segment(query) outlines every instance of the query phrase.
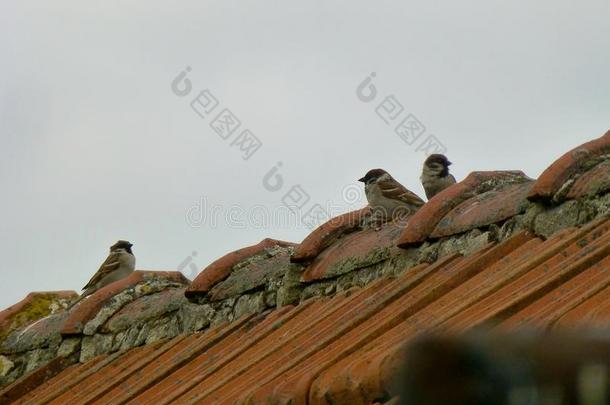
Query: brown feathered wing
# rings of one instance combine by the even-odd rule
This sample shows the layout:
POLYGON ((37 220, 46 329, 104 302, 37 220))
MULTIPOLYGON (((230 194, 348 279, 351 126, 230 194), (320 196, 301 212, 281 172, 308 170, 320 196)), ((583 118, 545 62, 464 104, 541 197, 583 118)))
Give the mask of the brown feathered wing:
POLYGON ((102 264, 99 269, 94 275, 88 283, 84 286, 82 290, 85 290, 96 285, 96 284, 108 274, 113 271, 118 269, 120 266, 120 252, 111 252, 104 262, 102 264))
POLYGON ((418 207, 424 205, 424 201, 418 196, 393 179, 389 180, 379 181, 377 183, 383 195, 388 198, 395 199, 405 202, 407 204, 418 207))

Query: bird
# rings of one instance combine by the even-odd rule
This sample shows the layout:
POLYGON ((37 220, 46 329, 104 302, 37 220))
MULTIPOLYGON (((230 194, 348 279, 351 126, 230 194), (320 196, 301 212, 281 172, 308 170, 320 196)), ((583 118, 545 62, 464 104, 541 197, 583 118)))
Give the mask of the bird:
POLYGON ((357 180, 365 184, 365 194, 372 212, 371 220, 377 224, 391 219, 400 218, 405 218, 416 212, 420 207, 424 205, 424 201, 414 193, 406 188, 397 181, 386 171, 382 169, 372 169, 367 172, 365 176, 357 180))
POLYGON ((75 303, 88 296, 105 286, 111 283, 127 277, 135 270, 135 257, 131 249, 133 244, 125 240, 118 240, 115 244, 110 247, 110 251, 108 256, 97 271, 86 285, 82 288, 83 292, 79 297, 75 303))
POLYGON ((425 161, 423 165, 422 173, 420 177, 421 182, 428 200, 448 187, 456 183, 454 176, 449 173, 449 167, 452 163, 448 160, 446 156, 442 154, 431 154, 425 161))

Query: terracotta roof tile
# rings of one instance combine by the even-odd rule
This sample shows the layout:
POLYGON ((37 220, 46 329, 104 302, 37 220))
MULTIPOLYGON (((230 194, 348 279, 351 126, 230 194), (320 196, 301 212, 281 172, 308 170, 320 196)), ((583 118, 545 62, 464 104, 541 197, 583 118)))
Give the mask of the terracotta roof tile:
POLYGON ((208 293, 210 300, 217 301, 236 296, 265 286, 271 280, 283 276, 290 264, 290 253, 286 251, 280 251, 270 257, 266 256, 257 261, 253 261, 238 269, 234 269, 228 277, 214 286, 208 293))
POLYGON ((100 331, 104 333, 109 332, 115 333, 127 329, 133 325, 152 318, 157 318, 165 313, 177 310, 185 300, 184 293, 184 288, 170 289, 164 290, 156 294, 141 297, 127 304, 114 314, 101 326, 100 331))
MULTIPOLYGON (((399 401, 391 389, 392 380, 402 366, 408 344, 424 333, 454 334, 485 325, 504 331, 531 325, 547 329, 610 324, 610 225, 604 193, 609 183, 605 141, 597 140, 548 169, 560 180, 539 183, 553 186, 552 197, 584 199, 565 205, 594 207, 583 212, 548 206, 525 198, 536 185, 520 172, 476 172, 434 197, 403 227, 390 221, 378 231, 358 226, 367 208, 344 215, 324 224, 309 235, 300 246, 270 239, 226 255, 207 267, 187 290, 188 281, 177 273, 136 273, 131 277, 106 287, 69 310, 49 315, 9 334, 2 347, 4 365, 14 361, 15 375, 27 366, 18 359, 74 341, 82 343, 66 357, 44 353, 52 359, 0 391, 0 401, 33 404, 196 404, 391 404, 399 401), (167 339, 111 354, 103 354, 83 363, 71 363, 101 353, 92 349, 83 357, 85 339, 110 338, 115 351, 123 344, 119 335, 133 326, 184 322, 183 317, 199 318, 207 328, 177 329, 167 339), (296 288, 299 293, 287 301, 266 299, 272 288, 296 288), (243 300, 255 302, 262 296, 266 304, 254 313, 234 310, 243 300), (567 215, 575 217, 550 231, 538 231, 544 222, 562 222, 567 215), (487 238, 485 226, 498 223, 499 236, 487 238), (216 323, 208 313, 226 313, 229 323, 216 323), (162 282, 157 289, 141 281, 155 276, 162 282), (473 249, 461 249, 462 244, 477 239, 473 249), (540 222, 537 216, 552 212, 540 222), (145 287, 151 291, 135 293, 145 287)), ((150 329, 134 329, 138 336, 150 329)))
POLYGON ((583 271, 567 283, 562 284, 530 305, 526 306, 520 311, 511 316, 499 325, 503 329, 512 330, 521 327, 529 327, 533 326, 548 327, 552 325, 564 315, 571 310, 589 299, 601 291, 610 286, 610 256, 606 258, 583 271))
MULTIPOLYGON (((383 390, 383 382, 387 380, 394 370, 395 365, 402 359, 401 347, 405 340, 424 330, 428 330, 443 321, 459 313, 461 309, 465 308, 488 294, 499 286, 498 281, 489 280, 489 287, 480 284, 481 281, 487 279, 490 273, 500 276, 513 266, 518 267, 520 262, 525 263, 531 260, 531 253, 539 251, 546 256, 543 249, 532 248, 531 243, 539 246, 540 242, 533 239, 492 266, 480 273, 467 280, 463 280, 458 287, 444 295, 430 305, 417 312, 404 323, 400 324, 381 339, 369 343, 369 349, 364 349, 350 357, 345 363, 338 363, 323 374, 330 378, 324 387, 318 385, 325 379, 320 379, 313 384, 311 392, 314 397, 310 398, 311 403, 326 403, 340 399, 344 400, 361 401, 363 398, 352 398, 346 395, 359 395, 366 391, 370 396, 366 400, 372 399, 383 390)), ((505 276, 505 281, 511 279, 511 274, 505 276)))
MULTIPOLYGON (((14 383, 4 388, 0 393, 0 403, 29 403, 29 401, 25 400, 27 394, 35 389, 38 392, 42 383, 55 376, 71 364, 66 358, 58 357, 42 367, 32 371, 14 383)), ((57 390, 57 387, 53 385, 53 390, 57 390)))
POLYGON ((0 342, 11 332, 16 329, 23 327, 58 310, 63 310, 61 303, 68 304, 72 299, 76 298, 78 294, 73 291, 51 291, 49 292, 33 292, 28 294, 24 299, 0 312, 0 342))
MULTIPOLYGON (((334 363, 347 353, 355 350, 354 345, 362 345, 394 325, 399 319, 404 318, 410 313, 415 312, 442 292, 442 288, 449 288, 450 284, 439 283, 440 280, 445 280, 453 274, 446 266, 454 261, 451 257, 442 263, 436 263, 428 268, 422 266, 420 275, 415 275, 408 272, 398 280, 390 284, 387 290, 379 292, 381 297, 373 299, 366 299, 361 303, 367 306, 365 311, 357 307, 349 310, 359 314, 358 318, 351 320, 341 313, 348 329, 332 328, 327 332, 322 330, 325 339, 320 341, 314 336, 319 345, 314 346, 311 357, 305 357, 304 363, 316 366, 324 364, 317 356, 331 356, 328 365, 334 363), (371 303, 376 304, 371 308, 371 303), (365 323, 362 318, 367 318, 365 323), (385 301, 381 298, 386 296, 385 301), (339 349, 337 346, 344 346, 339 349)), ((484 252, 465 260, 461 268, 465 267, 469 269, 475 268, 493 257, 484 252)), ((302 390, 296 389, 292 397, 298 404, 303 399, 302 390)), ((287 381, 289 370, 280 371, 275 375, 283 381, 287 381)), ((287 391, 281 392, 278 396, 286 399, 293 387, 287 391)), ((271 380, 268 384, 270 389, 280 382, 271 380)), ((301 375, 295 378, 295 383, 305 381, 301 375)), ((298 367, 291 371, 300 371, 304 368, 302 362, 298 367)), ((303 342, 303 346, 311 347, 307 342, 303 342)), ((272 390, 277 393, 281 386, 272 390)), ((459 267, 457 262, 452 268, 459 267)), ((262 396, 256 398, 262 401, 262 396)), ((458 282, 458 278, 451 281, 458 282)))
POLYGON ((571 199, 575 199, 583 197, 592 197, 596 195, 601 194, 610 190, 610 162, 606 161, 598 164, 592 169, 586 172, 577 178, 567 194, 566 198, 571 199))
POLYGON ((430 238, 437 238, 449 236, 467 231, 473 229, 497 223, 521 213, 528 207, 529 202, 526 198, 527 194, 532 186, 534 182, 527 182, 520 184, 509 185, 501 189, 485 192, 467 200, 460 204, 446 215, 442 219, 431 234, 430 238))
MULTIPOLYGON (((436 325, 456 315, 461 316, 461 311, 486 296, 500 285, 513 278, 512 274, 505 274, 507 270, 521 267, 522 271, 527 271, 534 264, 549 256, 545 248, 536 249, 526 244, 512 254, 504 258, 499 262, 463 283, 453 291, 437 300, 433 304, 418 312, 404 324, 397 326, 393 332, 397 339, 388 341, 383 347, 379 341, 370 342, 370 350, 363 349, 364 356, 357 360, 345 360, 350 363, 338 364, 325 373, 331 378, 326 388, 317 393, 317 400, 312 399, 313 403, 325 403, 323 398, 333 398, 334 393, 343 400, 345 392, 357 393, 366 392, 374 393, 379 389, 382 377, 388 377, 392 364, 402 358, 401 342, 424 330, 428 330, 436 325), (489 276, 493 274, 498 277, 504 275, 505 279, 499 283, 489 276), (383 375, 383 364, 390 367, 383 375), (487 280, 488 287, 481 283, 487 280), (341 368, 349 371, 340 373, 341 368), (341 386, 345 382, 350 386, 341 386), (536 257, 539 253, 542 257, 536 257), (361 380, 363 378, 372 380, 361 380)), ((550 240, 548 244, 553 245, 557 242, 550 240)), ((357 400, 348 396, 347 400, 357 400)), ((534 240, 530 243, 540 244, 534 240)), ((313 393, 316 385, 311 388, 313 393)), ((564 239, 565 235, 557 239, 564 239)), ((573 240, 568 237, 567 241, 573 240)), ((354 355, 354 359, 359 357, 354 355)))
POLYGON ((61 341, 61 330, 66 320, 70 315, 69 311, 63 311, 40 319, 22 328, 16 330, 9 334, 1 346, 4 353, 15 353, 33 350, 38 346, 45 347, 51 346, 57 344, 61 341))
POLYGON ((303 272, 302 280, 308 282, 325 278, 335 277, 361 267, 366 267, 388 258, 397 240, 403 230, 394 223, 386 223, 379 232, 371 228, 344 235, 331 246, 324 250, 303 272))
MULTIPOLYGON (((101 368, 117 359, 122 353, 116 353, 112 355, 102 355, 95 358, 86 363, 82 364, 71 365, 65 369, 59 377, 51 381, 46 381, 34 391, 32 391, 18 400, 17 404, 45 404, 53 400, 64 393, 69 389, 75 386, 88 377, 98 372, 101 368)), ((142 349, 137 348, 134 352, 142 349)))
POLYGON ((84 403, 89 403, 109 390, 111 383, 117 381, 117 376, 123 376, 127 373, 137 371, 139 367, 149 359, 151 354, 154 353, 155 357, 162 354, 167 348, 168 344, 155 343, 135 349, 116 357, 114 361, 106 362, 93 373, 87 373, 86 379, 80 376, 80 380, 77 384, 73 384, 59 396, 47 403, 51 404, 84 403))
MULTIPOLYGON (((271 397, 300 401, 304 401, 307 391, 299 388, 302 382, 308 381, 313 367, 317 368, 330 365, 351 351, 367 337, 366 333, 358 335, 353 333, 355 329, 368 331, 370 333, 380 333, 370 323, 375 315, 382 320, 392 313, 386 308, 407 292, 419 285, 438 268, 441 264, 429 266, 423 265, 414 268, 413 272, 405 275, 401 280, 377 282, 365 290, 353 294, 344 301, 340 307, 330 306, 327 312, 323 312, 314 329, 310 328, 302 332, 296 339, 293 346, 286 353, 277 355, 275 362, 280 368, 271 368, 252 374, 249 380, 244 381, 241 391, 234 390, 229 394, 237 401, 248 398, 255 403, 261 402, 269 402, 271 397), (258 391, 248 391, 255 386, 249 383, 257 379, 259 385, 266 384, 258 391), (356 315, 351 317, 346 315, 351 313, 356 315), (338 350, 339 346, 345 346, 338 350)), ((448 257, 442 263, 447 264, 453 261, 456 257, 448 257)))
MULTIPOLYGON (((171 393, 167 391, 144 403, 151 403, 160 401, 164 403, 188 401, 201 402, 211 401, 207 394, 217 389, 222 389, 228 381, 235 385, 238 381, 232 381, 233 377, 239 375, 244 376, 255 367, 259 368, 271 361, 273 355, 285 347, 291 347, 295 344, 289 340, 293 335, 284 333, 292 328, 298 329, 305 327, 298 324, 298 320, 309 317, 322 307, 319 299, 312 299, 304 308, 287 312, 278 317, 271 318, 262 323, 258 328, 251 330, 239 340, 235 340, 212 352, 206 353, 197 360, 184 368, 183 372, 188 380, 189 384, 181 384, 179 388, 173 378, 168 379, 163 385, 170 385, 174 387, 171 393)), ((144 400, 146 393, 137 399, 144 400)))
POLYGON ((401 363, 405 342, 432 328, 455 328, 479 323, 479 318, 469 318, 478 312, 483 320, 512 303, 501 298, 511 288, 525 289, 520 300, 536 308, 545 308, 541 301, 569 281, 596 272, 598 278, 573 290, 590 291, 563 310, 569 314, 594 299, 598 303, 610 300, 599 298, 601 291, 592 296, 595 280, 609 281, 598 264, 610 236, 608 221, 600 220, 580 229, 567 229, 544 241, 523 231, 497 245, 491 245, 465 258, 455 255, 447 256, 432 264, 422 264, 405 272, 397 278, 382 278, 364 288, 349 290, 332 298, 313 298, 295 307, 286 307, 258 317, 253 316, 197 334, 175 338, 167 342, 113 355, 112 361, 97 360, 93 368, 90 363, 66 369, 22 398, 34 403, 52 400, 56 403, 116 403, 163 404, 171 402, 229 404, 241 402, 311 404, 386 402, 391 377, 401 363), (535 276, 550 263, 555 263, 556 271, 551 271, 549 282, 535 276), (76 370, 88 368, 91 372, 81 374, 76 370), (83 375, 80 380, 72 382, 76 375, 83 375), (523 282, 527 280, 540 280, 532 284, 523 282))
POLYGON ((317 228, 304 239, 297 247, 291 257, 291 261, 297 263, 309 261, 314 259, 327 247, 332 244, 343 235, 350 232, 359 226, 362 219, 370 214, 370 207, 367 206, 361 209, 347 213, 331 219, 317 228))
POLYGON ((321 329, 311 336, 317 344, 313 347, 303 342, 310 352, 297 366, 278 371, 273 375, 267 377, 268 382, 259 389, 241 394, 255 403, 272 403, 274 399, 289 399, 298 403, 304 402, 311 383, 319 373, 352 353, 388 329, 399 320, 415 309, 413 305, 405 307, 405 299, 431 275, 451 264, 462 262, 453 256, 429 266, 421 265, 406 273, 398 279, 387 284, 377 291, 354 297, 353 301, 354 309, 346 307, 334 316, 341 316, 338 321, 333 317, 325 319, 328 330, 321 329), (347 316, 345 310, 358 314, 354 319, 347 316), (323 337, 321 341, 317 340, 319 335, 323 337))
POLYGON ((557 160, 542 173, 529 193, 528 198, 532 200, 543 200, 547 201, 553 199, 556 195, 572 177, 587 170, 589 161, 609 153, 610 151, 610 130, 601 137, 581 145, 573 149, 565 154, 557 160))
POLYGON ((138 376, 133 376, 123 384, 115 389, 115 395, 108 396, 113 400, 123 398, 138 398, 134 401, 142 404, 149 403, 169 403, 203 379, 201 372, 208 372, 217 368, 219 362, 229 361, 231 348, 238 346, 251 335, 256 336, 259 331, 267 329, 277 321, 285 318, 289 320, 292 316, 290 307, 286 307, 267 317, 260 323, 253 327, 252 322, 255 318, 251 316, 243 318, 237 323, 227 325, 220 329, 213 341, 205 334, 201 339, 191 350, 168 355, 157 364, 143 370, 138 376), (121 392, 121 386, 129 387, 136 383, 137 390, 125 391, 121 392))
POLYGON ((64 335, 81 334, 86 323, 95 317, 104 304, 118 293, 130 287, 134 287, 138 284, 150 278, 163 279, 175 282, 181 284, 186 285, 190 282, 180 272, 174 271, 169 271, 165 272, 159 271, 135 271, 128 277, 110 284, 100 289, 90 296, 81 301, 71 309, 69 317, 65 321, 60 334, 64 335))
POLYGON ((579 305, 562 316, 556 324, 556 327, 586 327, 599 326, 608 327, 610 324, 610 287, 606 287, 596 295, 579 305))
MULTIPOLYGON (((414 311, 408 311, 404 320, 378 338, 369 342, 362 349, 328 369, 312 384, 310 399, 312 403, 332 403, 332 401, 352 401, 356 403, 362 402, 361 393, 367 392, 366 401, 374 400, 380 393, 381 379, 387 378, 388 374, 382 370, 381 365, 393 357, 403 358, 398 350, 405 341, 425 331, 456 313, 471 300, 476 300, 476 297, 470 298, 474 290, 470 289, 465 297, 463 292, 453 295, 458 299, 444 298, 455 288, 465 283, 483 269, 506 256, 512 251, 527 242, 532 236, 522 233, 483 253, 477 254, 454 266, 444 268, 408 294, 399 307, 404 311, 414 305, 414 311)), ((530 249, 526 245, 523 249, 530 249)))
POLYGON ((198 295, 204 295, 215 285, 229 276, 233 267, 244 260, 261 253, 266 249, 272 248, 276 246, 289 247, 293 247, 297 245, 290 242, 288 242, 267 238, 257 244, 231 252, 218 259, 204 269, 199 274, 192 282, 190 286, 185 292, 186 297, 192 297, 198 295))
POLYGON ((519 171, 493 171, 491 172, 474 172, 470 174, 462 181, 444 190, 435 196, 410 218, 398 242, 398 246, 407 247, 423 243, 431 234, 446 215, 463 202, 477 195, 511 184, 529 182, 529 178, 519 171))
MULTIPOLYGON (((474 327, 489 322, 497 322, 505 319, 521 309, 531 305, 534 301, 589 267, 594 265, 610 253, 610 233, 607 232, 610 226, 610 221, 606 221, 597 227, 584 234, 580 233, 573 234, 563 240, 553 248, 546 248, 541 255, 536 255, 536 260, 527 264, 529 268, 523 273, 521 268, 516 271, 518 278, 511 277, 512 281, 459 314, 459 316, 451 320, 445 327, 453 331, 459 331, 474 327), (548 258, 550 253, 554 253, 552 257, 548 258), (573 238, 578 235, 577 240, 573 238)), ((550 244, 552 240, 544 244, 550 244)))

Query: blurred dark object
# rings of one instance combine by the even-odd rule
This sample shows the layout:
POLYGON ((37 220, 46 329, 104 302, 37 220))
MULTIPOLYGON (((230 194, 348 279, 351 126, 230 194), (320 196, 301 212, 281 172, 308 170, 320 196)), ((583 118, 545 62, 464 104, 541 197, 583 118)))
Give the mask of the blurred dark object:
POLYGON ((475 332, 461 336, 429 336, 420 338, 407 346, 404 369, 394 383, 395 395, 400 397, 399 404, 420 405, 447 404, 507 405, 536 404, 580 404, 591 405, 610 404, 610 332, 550 332, 546 333, 530 331, 508 334, 475 332))

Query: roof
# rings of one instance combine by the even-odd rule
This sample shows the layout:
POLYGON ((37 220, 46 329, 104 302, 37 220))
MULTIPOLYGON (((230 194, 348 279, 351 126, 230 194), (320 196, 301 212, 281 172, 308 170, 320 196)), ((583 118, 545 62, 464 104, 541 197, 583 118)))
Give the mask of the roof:
POLYGON ((1 359, 5 359, 5 386, 0 401, 31 404, 44 403, 291 403, 295 404, 382 403, 392 400, 391 382, 404 357, 407 343, 424 333, 455 334, 481 327, 502 331, 531 327, 547 330, 610 325, 610 195, 606 193, 610 186, 610 130, 603 137, 578 147, 558 159, 536 181, 519 172, 476 172, 434 197, 404 225, 388 223, 379 231, 359 227, 360 219, 368 214, 367 208, 335 218, 315 230, 300 244, 267 239, 258 244, 228 254, 205 268, 192 283, 177 272, 137 272, 128 279, 111 284, 70 309, 50 315, 10 332, 3 343, 1 359))

